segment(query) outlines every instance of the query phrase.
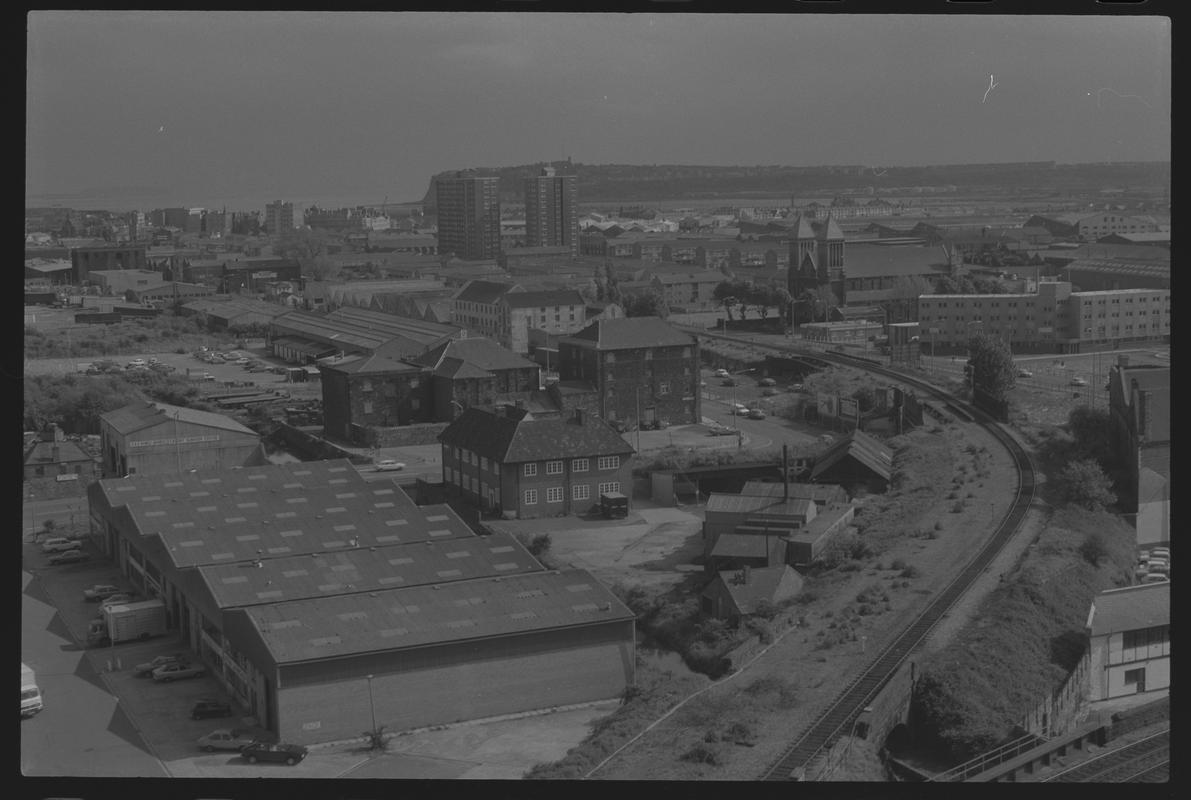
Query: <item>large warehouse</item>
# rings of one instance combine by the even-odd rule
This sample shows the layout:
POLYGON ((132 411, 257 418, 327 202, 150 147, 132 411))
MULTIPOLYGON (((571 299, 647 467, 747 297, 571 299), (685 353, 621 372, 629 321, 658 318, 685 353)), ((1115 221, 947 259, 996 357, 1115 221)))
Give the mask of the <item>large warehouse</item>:
POLYGON ((95 482, 89 489, 93 536, 141 592, 164 599, 171 624, 239 704, 282 740, 309 743, 354 738, 372 722, 397 730, 612 698, 634 681, 634 615, 585 570, 546 570, 513 538, 499 534, 477 536, 448 506, 416 506, 395 483, 366 481, 348 461, 339 460, 148 477, 140 474, 95 482))

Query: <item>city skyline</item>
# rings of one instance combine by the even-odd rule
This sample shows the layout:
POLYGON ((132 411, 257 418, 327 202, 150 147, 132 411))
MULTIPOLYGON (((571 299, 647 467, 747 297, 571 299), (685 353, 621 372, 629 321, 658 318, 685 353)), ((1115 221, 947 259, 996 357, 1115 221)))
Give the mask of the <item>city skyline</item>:
POLYGON ((97 207, 149 207, 162 204, 256 207, 274 199, 329 205, 417 202, 439 171, 566 160, 591 164, 742 164, 903 166, 952 163, 1170 161, 1170 24, 1162 17, 650 14, 41 11, 28 14, 26 202, 72 201, 97 207))

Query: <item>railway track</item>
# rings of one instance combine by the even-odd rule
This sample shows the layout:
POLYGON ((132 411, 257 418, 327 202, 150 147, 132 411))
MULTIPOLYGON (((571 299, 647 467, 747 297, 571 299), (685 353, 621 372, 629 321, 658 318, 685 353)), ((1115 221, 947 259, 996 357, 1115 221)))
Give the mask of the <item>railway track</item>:
POLYGON ((1170 739, 1168 728, 1143 739, 1101 754, 1045 778, 1040 782, 1095 782, 1099 783, 1126 782, 1157 782, 1169 780, 1170 739))
MULTIPOLYGON (((981 425, 1010 453, 1018 475, 1018 487, 1011 507, 990 538, 969 562, 911 623, 886 645, 811 723, 762 776, 763 780, 777 781, 790 779, 817 759, 842 735, 850 732, 851 725, 911 653, 916 649, 945 614, 949 611, 1019 529, 1033 500, 1035 491, 1035 471, 1028 453, 1003 427, 982 411, 922 379, 899 372, 872 360, 840 353, 815 351, 806 355, 823 362, 858 368, 897 380, 939 400, 960 419, 981 425)), ((782 345, 750 343, 752 347, 761 347, 782 353, 804 355, 797 348, 782 345)), ((708 338, 738 341, 733 337, 687 328, 688 332, 708 338)))

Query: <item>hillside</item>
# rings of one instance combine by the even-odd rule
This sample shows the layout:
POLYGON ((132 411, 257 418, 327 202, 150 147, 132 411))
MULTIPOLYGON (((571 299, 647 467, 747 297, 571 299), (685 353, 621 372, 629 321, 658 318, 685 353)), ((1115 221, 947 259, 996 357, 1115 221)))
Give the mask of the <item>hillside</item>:
MULTIPOLYGON (((651 201, 662 199, 695 199, 773 196, 775 203, 786 204, 792 195, 876 190, 885 196, 922 187, 938 187, 961 193, 968 190, 1059 196, 1074 192, 1112 188, 1132 192, 1169 193, 1170 162, 1148 162, 1105 164, 1063 164, 1052 162, 920 166, 910 167, 834 166, 803 167, 785 166, 728 166, 587 164, 560 161, 548 163, 562 174, 576 174, 581 203, 651 201)), ((476 174, 499 177, 502 203, 521 203, 524 178, 534 176, 546 162, 536 164, 494 168, 475 167, 476 174)), ((435 205, 434 182, 438 175, 432 177, 422 203, 430 211, 435 205)))

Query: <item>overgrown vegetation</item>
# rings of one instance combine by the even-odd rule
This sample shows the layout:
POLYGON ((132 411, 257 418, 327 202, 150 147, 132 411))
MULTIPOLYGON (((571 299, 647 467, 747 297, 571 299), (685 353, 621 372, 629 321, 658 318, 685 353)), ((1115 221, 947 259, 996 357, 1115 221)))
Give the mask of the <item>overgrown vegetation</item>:
POLYGON ((691 452, 681 447, 667 447, 646 456, 635 456, 633 471, 634 477, 646 477, 654 471, 675 470, 704 466, 712 466, 764 461, 779 462, 781 457, 781 449, 706 450, 691 452))
POLYGON ((149 371, 135 371, 123 373, 96 376, 64 375, 27 375, 24 384, 23 424, 26 430, 42 430, 49 422, 57 422, 67 434, 98 434, 101 414, 141 400, 148 399, 201 410, 215 410, 200 400, 202 395, 195 384, 182 377, 149 371))
POLYGON ((982 624, 967 627, 926 665, 913 703, 924 732, 958 761, 973 757, 1005 740, 1028 711, 1061 684, 1086 649, 1085 625, 1090 604, 1098 591, 1130 584, 1133 550, 1133 532, 1124 522, 1109 514, 1068 507, 1054 514, 1015 578, 991 593, 975 616, 982 624), (1088 533, 1100 532, 1102 552, 1097 548, 1095 563, 1086 555, 1088 533))
POLYGON ((678 653, 690 669, 713 678, 719 678, 728 671, 731 665, 726 653, 743 641, 747 633, 720 620, 706 616, 701 612, 699 597, 683 587, 661 596, 654 596, 638 587, 627 589, 617 586, 612 588, 637 617, 637 628, 643 638, 644 646, 661 648, 678 653))
POLYGON ((199 317, 181 316, 167 311, 156 317, 122 322, 99 327, 42 329, 27 324, 24 329, 24 354, 26 358, 84 358, 139 353, 188 351, 204 344, 234 341, 236 334, 232 332, 209 332, 199 317))

